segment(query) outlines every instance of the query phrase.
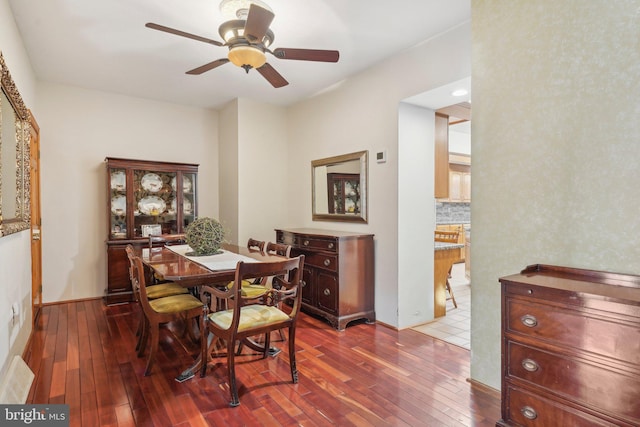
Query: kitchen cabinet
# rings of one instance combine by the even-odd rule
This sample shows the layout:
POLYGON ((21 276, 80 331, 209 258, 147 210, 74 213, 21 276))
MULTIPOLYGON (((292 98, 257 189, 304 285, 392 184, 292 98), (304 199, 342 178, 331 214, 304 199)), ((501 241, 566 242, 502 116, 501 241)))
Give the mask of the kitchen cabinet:
POLYGON ((107 233, 107 288, 105 292, 106 303, 110 304, 132 301, 133 295, 128 270, 129 263, 124 248, 129 244, 139 247, 148 245, 148 234, 174 234, 183 233, 188 225, 197 217, 197 177, 198 165, 115 158, 105 158, 106 170, 107 199, 106 203, 107 233))
POLYGON ((636 276, 572 268, 533 264, 520 273, 501 278, 502 308, 502 389, 501 416, 497 426, 640 426, 640 276, 636 276))
POLYGON ((291 257, 305 255, 302 294, 302 309, 306 312, 325 318, 336 329, 343 330, 349 322, 360 319, 365 319, 369 322, 375 322, 375 313, 374 246, 373 235, 338 231, 298 228, 300 229, 276 229, 276 242, 291 245, 291 257))
POLYGON ((471 202, 471 168, 469 165, 451 164, 449 166, 449 196, 447 200, 450 202, 471 202))

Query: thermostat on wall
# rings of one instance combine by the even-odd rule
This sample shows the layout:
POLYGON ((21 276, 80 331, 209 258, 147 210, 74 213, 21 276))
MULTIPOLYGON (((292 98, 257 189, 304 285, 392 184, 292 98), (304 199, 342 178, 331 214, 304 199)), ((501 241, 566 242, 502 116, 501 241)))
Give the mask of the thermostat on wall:
POLYGON ((386 162, 386 150, 382 150, 384 151, 377 152, 376 155, 376 160, 378 163, 382 163, 386 162))

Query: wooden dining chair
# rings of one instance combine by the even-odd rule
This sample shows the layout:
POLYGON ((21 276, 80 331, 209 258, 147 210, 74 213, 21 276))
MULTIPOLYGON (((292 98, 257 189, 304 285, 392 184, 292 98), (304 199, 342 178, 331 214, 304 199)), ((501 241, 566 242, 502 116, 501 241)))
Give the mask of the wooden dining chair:
POLYGON ((264 252, 265 246, 265 241, 261 241, 251 238, 249 238, 247 244, 247 248, 251 251, 255 251, 264 252))
MULTIPOLYGON (((164 281, 163 283, 147 286, 146 285, 147 297, 150 300, 189 293, 188 289, 176 283, 164 281)), ((141 342, 142 332, 145 326, 145 317, 139 302, 139 293, 134 290, 134 294, 135 300, 140 307, 140 317, 136 334, 138 338, 136 345, 136 350, 139 351, 141 346, 141 342)), ((136 267, 130 255, 133 255, 133 252, 126 251, 129 259, 129 271, 130 279, 132 284, 137 280, 136 271, 136 267)))
POLYGON ((289 258, 291 250, 291 245, 280 243, 268 242, 266 246, 265 253, 270 254, 277 255, 289 258))
MULTIPOLYGON (((261 277, 253 280, 244 280, 242 283, 243 292, 243 296, 253 298, 258 297, 263 294, 264 294, 266 290, 263 283, 261 281, 261 277)), ((249 237, 247 244, 247 249, 250 251, 258 251, 264 253, 265 246, 266 242, 257 240, 249 237)), ((233 280, 226 285, 229 289, 233 284, 233 280)))
MULTIPOLYGON (((435 230, 434 241, 438 242, 455 243, 459 242, 459 231, 451 231, 435 230)), ((446 298, 446 300, 452 300, 455 308, 458 308, 457 303, 449 281, 451 275, 453 264, 449 269, 447 275, 447 279, 445 284, 446 290, 449 294, 449 297, 446 298)))
POLYGON ((295 335, 297 319, 301 304, 301 283, 304 255, 294 258, 284 259, 280 261, 251 263, 238 262, 235 273, 234 286, 222 289, 206 286, 201 287, 201 296, 206 302, 202 319, 201 336, 201 361, 202 359, 201 377, 206 376, 207 362, 209 352, 207 333, 226 341, 227 368, 231 398, 230 406, 234 407, 240 405, 235 372, 235 344, 254 336, 263 335, 262 358, 267 358, 270 342, 270 332, 285 328, 289 330, 289 363, 293 383, 297 383, 298 377, 295 355, 295 335), (262 277, 275 277, 279 289, 271 288, 263 297, 256 300, 242 298, 241 286, 242 280, 250 280, 262 277), (288 313, 278 308, 279 303, 286 300, 292 300, 291 309, 288 313), (225 310, 215 311, 220 306, 232 307, 225 310), (226 301, 228 305, 220 304, 220 301, 226 301))
POLYGON ((138 346, 138 357, 143 357, 150 332, 151 338, 150 348, 144 375, 149 375, 155 358, 159 341, 159 326, 175 320, 183 320, 189 336, 193 341, 197 342, 193 327, 195 322, 201 314, 204 305, 199 299, 188 293, 153 299, 148 298, 144 266, 140 257, 136 255, 132 246, 127 244, 126 251, 131 267, 132 284, 143 314, 143 324, 138 346))

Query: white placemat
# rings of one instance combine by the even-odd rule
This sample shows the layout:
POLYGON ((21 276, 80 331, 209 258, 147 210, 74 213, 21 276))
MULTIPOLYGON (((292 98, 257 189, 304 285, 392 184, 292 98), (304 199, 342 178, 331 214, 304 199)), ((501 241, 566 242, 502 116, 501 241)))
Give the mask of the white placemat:
POLYGON ((189 245, 170 245, 165 247, 170 250, 189 259, 190 260, 202 265, 211 270, 222 270, 235 269, 238 261, 251 262, 260 262, 253 258, 242 255, 232 252, 224 250, 220 254, 205 256, 189 256, 185 254, 193 251, 189 245))

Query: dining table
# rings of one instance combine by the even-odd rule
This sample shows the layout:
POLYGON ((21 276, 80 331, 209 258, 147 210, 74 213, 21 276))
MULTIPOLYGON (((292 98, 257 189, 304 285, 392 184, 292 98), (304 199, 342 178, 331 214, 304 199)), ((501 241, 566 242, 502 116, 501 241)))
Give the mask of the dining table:
MULTIPOLYGON (((285 259, 279 255, 271 254, 241 246, 224 243, 219 254, 212 255, 194 256, 189 245, 178 245, 162 246, 140 249, 141 260, 151 271, 169 281, 177 283, 192 290, 197 296, 199 287, 204 285, 213 286, 224 286, 235 279, 236 266, 238 261, 249 262, 270 262, 285 259)), ((193 377, 203 364, 200 354, 194 363, 177 376, 175 381, 182 382, 193 377)), ((265 348, 251 339, 242 343, 254 351, 263 352, 265 348)), ((209 335, 208 340, 208 347, 212 350, 216 340, 209 335)), ((271 355, 275 355, 281 351, 272 346, 267 352, 271 355)), ((211 350, 207 353, 211 356, 211 350)))

